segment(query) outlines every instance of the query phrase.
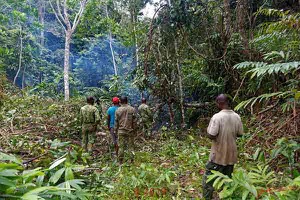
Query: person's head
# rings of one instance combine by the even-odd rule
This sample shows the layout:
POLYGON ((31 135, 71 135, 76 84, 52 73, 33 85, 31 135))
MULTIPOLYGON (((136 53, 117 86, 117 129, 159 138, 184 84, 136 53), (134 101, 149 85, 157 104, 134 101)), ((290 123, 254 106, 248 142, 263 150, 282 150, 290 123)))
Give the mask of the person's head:
POLYGON ((120 98, 121 104, 127 104, 128 102, 128 98, 125 96, 123 96, 120 98))
POLYGON ((224 94, 220 94, 216 99, 216 101, 217 105, 220 110, 224 109, 228 109, 229 107, 229 100, 228 96, 224 94))
POLYGON ((89 95, 86 99, 87 103, 93 105, 94 103, 94 97, 90 96, 89 95))
POLYGON ((114 97, 112 98, 112 102, 114 105, 118 105, 120 101, 118 97, 114 97))
POLYGON ((145 104, 146 104, 146 100, 147 102, 146 98, 142 98, 141 102, 145 104))

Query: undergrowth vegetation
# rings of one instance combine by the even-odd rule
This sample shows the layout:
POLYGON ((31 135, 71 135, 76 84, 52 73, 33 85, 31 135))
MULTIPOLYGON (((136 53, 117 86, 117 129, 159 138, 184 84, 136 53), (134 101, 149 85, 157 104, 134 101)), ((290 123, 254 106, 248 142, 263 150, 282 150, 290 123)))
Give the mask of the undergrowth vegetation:
MULTIPOLYGON (((13 97, 4 104, 1 135, 5 136, 1 143, 2 152, 0 156, 1 161, 0 170, 0 198, 43 199, 167 199, 202 198, 201 184, 202 178, 209 153, 210 142, 198 129, 182 131, 163 128, 155 138, 146 141, 136 137, 136 145, 135 160, 133 164, 128 163, 120 166, 112 156, 105 142, 106 136, 98 135, 97 142, 98 151, 93 155, 84 154, 79 144, 80 128, 77 121, 78 109, 81 101, 75 101, 66 106, 50 99, 41 99, 36 96, 26 96, 22 98, 13 97), (3 130, 11 131, 11 135, 5 135, 3 130), (26 120, 29 115, 31 120, 26 120)), ((220 191, 220 198, 227 199, 299 199, 300 186, 299 173, 299 152, 300 146, 297 141, 286 138, 279 139, 273 150, 255 147, 247 149, 247 143, 252 140, 251 135, 257 130, 250 128, 244 136, 238 142, 240 155, 238 164, 231 178, 217 172, 209 177, 214 180, 214 187, 220 191)))

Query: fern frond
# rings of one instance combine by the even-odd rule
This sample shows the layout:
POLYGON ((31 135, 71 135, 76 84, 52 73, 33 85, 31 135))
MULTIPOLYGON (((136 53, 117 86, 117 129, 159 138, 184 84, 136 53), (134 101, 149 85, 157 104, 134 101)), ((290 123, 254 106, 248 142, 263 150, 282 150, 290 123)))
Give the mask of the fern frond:
POLYGON ((236 106, 235 109, 236 110, 240 110, 242 108, 247 108, 250 104, 252 108, 256 102, 261 102, 265 100, 267 100, 273 97, 278 98, 286 98, 292 96, 294 96, 294 92, 292 91, 288 91, 284 92, 279 92, 263 94, 257 97, 253 97, 247 100, 243 101, 236 106))
POLYGON ((246 72, 246 74, 250 73, 251 74, 251 78, 257 77, 261 77, 266 75, 277 74, 281 73, 286 74, 294 71, 300 69, 300 62, 298 61, 282 63, 278 63, 270 64, 263 62, 250 62, 246 61, 238 64, 233 67, 236 69, 246 69, 253 68, 246 72))
POLYGON ((256 15, 262 15, 270 17, 283 17, 289 14, 289 11, 286 11, 275 9, 260 8, 255 14, 256 15))

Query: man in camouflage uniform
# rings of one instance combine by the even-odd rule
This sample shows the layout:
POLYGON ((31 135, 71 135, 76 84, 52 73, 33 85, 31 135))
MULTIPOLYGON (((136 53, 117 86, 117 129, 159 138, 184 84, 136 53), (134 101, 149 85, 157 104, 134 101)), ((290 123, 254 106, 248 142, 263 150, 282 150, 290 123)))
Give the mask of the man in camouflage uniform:
POLYGON ((123 96, 122 96, 120 100, 121 102, 121 107, 118 108, 115 115, 115 130, 117 135, 118 133, 119 151, 119 156, 118 154, 119 162, 122 163, 124 159, 125 150, 126 151, 131 155, 129 155, 132 163, 133 162, 134 156, 134 138, 136 134, 136 129, 137 125, 136 118, 136 112, 134 108, 132 106, 128 105, 128 101, 127 97, 123 96))
POLYGON ((210 121, 209 125, 207 129, 208 136, 212 141, 212 145, 208 163, 207 164, 205 173, 203 177, 203 197, 207 200, 212 199, 214 190, 213 185, 213 180, 207 183, 208 176, 212 174, 211 170, 218 171, 230 177, 233 171, 234 165, 237 161, 238 152, 237 151, 236 138, 243 135, 243 126, 239 115, 229 108, 229 101, 227 95, 222 94, 217 97, 216 102, 218 107, 221 111, 213 116, 210 121))
POLYGON ((100 117, 98 109, 94 106, 94 98, 90 96, 88 97, 87 98, 87 105, 83 106, 80 111, 81 122, 82 128, 82 146, 85 151, 87 151, 91 152, 92 150, 93 144, 95 143, 97 126, 98 125, 100 121, 100 117))
POLYGON ((149 137, 151 134, 152 119, 152 115, 151 111, 149 107, 146 103, 146 99, 144 98, 142 98, 142 103, 138 108, 139 116, 140 120, 139 120, 141 127, 142 125, 142 130, 144 134, 145 137, 149 137))

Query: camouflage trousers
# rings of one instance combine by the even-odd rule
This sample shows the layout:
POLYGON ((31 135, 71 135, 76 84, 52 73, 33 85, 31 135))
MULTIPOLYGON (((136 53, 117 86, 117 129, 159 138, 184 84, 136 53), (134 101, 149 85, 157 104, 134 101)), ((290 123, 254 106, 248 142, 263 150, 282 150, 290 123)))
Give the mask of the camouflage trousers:
POLYGON ((210 200, 213 198, 213 194, 214 190, 213 185, 214 180, 211 181, 207 183, 208 176, 212 174, 211 170, 218 171, 227 176, 231 177, 231 175, 233 171, 234 166, 232 165, 223 166, 212 162, 208 162, 206 165, 206 170, 203 176, 202 182, 203 192, 203 196, 205 199, 206 200, 210 200))
POLYGON ((82 127, 82 148, 86 151, 92 152, 93 143, 94 144, 96 140, 96 135, 97 125, 93 124, 83 124, 82 127))
POLYGON ((122 163, 124 160, 125 155, 127 158, 127 155, 132 162, 134 159, 134 135, 130 132, 120 132, 118 135, 119 145, 118 161, 122 163))

